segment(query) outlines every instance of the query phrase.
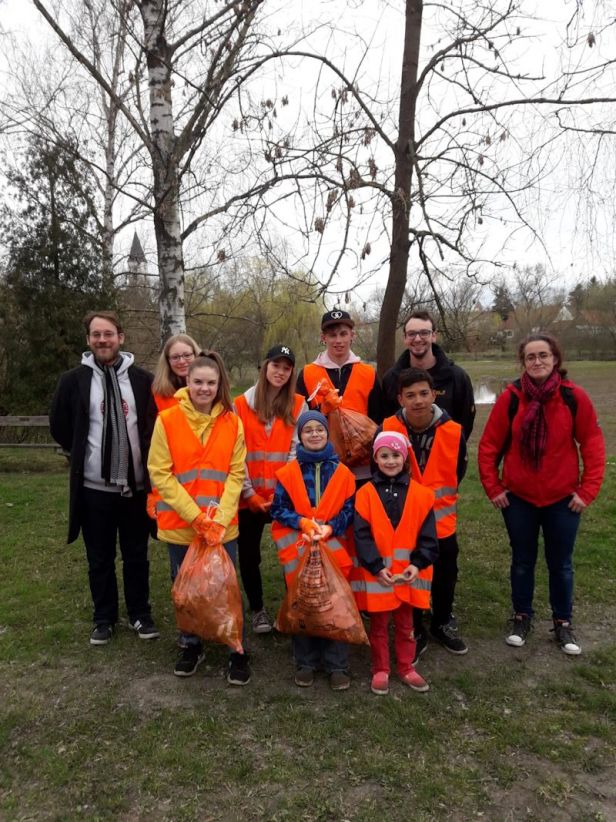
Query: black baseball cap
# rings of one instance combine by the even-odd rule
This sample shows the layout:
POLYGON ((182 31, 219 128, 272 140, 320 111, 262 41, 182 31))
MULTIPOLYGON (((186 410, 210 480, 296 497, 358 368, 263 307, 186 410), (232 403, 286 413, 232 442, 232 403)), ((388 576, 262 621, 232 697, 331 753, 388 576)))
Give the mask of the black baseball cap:
POLYGON ((340 309, 335 309, 327 312, 323 316, 321 322, 321 331, 333 325, 344 324, 353 329, 355 324, 348 312, 340 309))
POLYGON ((269 361, 285 358, 289 360, 294 367, 295 363, 295 356, 291 348, 285 345, 278 344, 272 347, 267 353, 265 359, 269 361))

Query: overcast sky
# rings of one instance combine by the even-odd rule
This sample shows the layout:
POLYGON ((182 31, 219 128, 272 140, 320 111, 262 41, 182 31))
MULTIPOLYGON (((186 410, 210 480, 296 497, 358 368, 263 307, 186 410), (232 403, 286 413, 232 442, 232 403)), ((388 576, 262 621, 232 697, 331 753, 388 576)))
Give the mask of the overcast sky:
MULTIPOLYGON (((612 137, 606 140, 591 182, 580 182, 581 175, 588 173, 597 157, 586 154, 591 140, 574 141, 566 152, 559 144, 553 158, 556 168, 524 203, 529 221, 538 228, 545 243, 545 248, 524 228, 512 234, 493 223, 484 227, 482 253, 489 258, 491 254, 503 262, 525 264, 543 263, 548 269, 552 268, 569 283, 593 273, 604 275, 614 272, 613 194, 615 187, 612 137)), ((346 28, 360 30, 366 39, 373 38, 374 46, 371 67, 385 78, 383 83, 393 89, 397 88, 402 46, 403 22, 399 12, 387 11, 386 4, 374 0, 373 4, 362 4, 360 13, 343 3, 348 18, 340 17, 346 28), (378 18, 371 15, 378 6, 378 18)), ((563 53, 556 49, 563 31, 562 24, 573 12, 574 1, 561 3, 527 3, 529 8, 535 8, 536 20, 527 22, 524 34, 529 37, 520 43, 526 71, 543 71, 546 75, 563 53), (545 18, 546 8, 549 15, 560 14, 558 19, 545 18)), ((4 0, 0 4, 0 21, 4 31, 11 31, 23 43, 28 37, 38 44, 48 39, 52 43, 56 37, 41 20, 32 3, 26 0, 4 0)), ((616 44, 612 27, 602 30, 601 3, 584 4, 594 17, 585 17, 583 26, 596 33, 595 45, 583 58, 598 62, 604 58, 616 58, 616 44)), ((305 12, 314 15, 315 3, 294 1, 288 5, 297 21, 305 12)), ((423 35, 422 46, 424 57, 438 44, 436 31, 428 28, 423 35)), ((373 260, 383 259, 382 274, 386 269, 387 247, 382 243, 373 248, 373 260)), ((351 260, 344 270, 342 285, 352 286, 355 276, 351 260)), ((298 94, 302 92, 299 72, 294 78, 287 74, 285 82, 295 86, 298 94)), ((153 237, 145 229, 143 241, 147 251, 153 252, 153 237)), ((119 248, 129 248, 132 229, 118 242, 119 248)), ((326 242, 331 243, 330 256, 335 254, 335 238, 326 237, 326 242)), ((358 222, 356 227, 358 243, 365 230, 358 222)), ((310 89, 304 96, 308 106, 312 101, 310 89)), ((369 290, 381 279, 377 276, 365 289, 369 290)), ((323 0, 330 14, 335 4, 323 0)), ((528 122, 539 123, 534 111, 528 122)), ((349 51, 347 64, 352 65, 354 57, 349 51)), ((607 109, 604 117, 608 122, 611 114, 607 109)), ((612 93, 616 85, 612 76, 612 93)), ((10 72, 5 63, 3 70, 10 72)))

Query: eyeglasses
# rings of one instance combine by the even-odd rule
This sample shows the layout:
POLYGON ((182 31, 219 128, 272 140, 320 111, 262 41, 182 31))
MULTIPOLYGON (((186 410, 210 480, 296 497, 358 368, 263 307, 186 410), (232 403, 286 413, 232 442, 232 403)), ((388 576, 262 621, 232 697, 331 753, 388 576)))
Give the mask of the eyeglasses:
POLYGON ((89 338, 95 340, 103 339, 108 340, 112 339, 117 336, 118 331, 104 331, 102 332, 96 331, 88 334, 89 338))
POLYGON ((553 356, 552 352, 543 351, 536 354, 532 353, 525 355, 525 362, 530 363, 537 361, 544 362, 548 360, 553 356))
POLYGON ((194 359, 195 355, 192 351, 187 353, 173 355, 168 357, 169 362, 177 363, 182 360, 186 361, 190 361, 194 359))
POLYGON ((405 331, 404 337, 408 339, 412 339, 415 337, 419 337, 422 339, 427 339, 434 333, 433 330, 425 329, 415 331, 405 331))

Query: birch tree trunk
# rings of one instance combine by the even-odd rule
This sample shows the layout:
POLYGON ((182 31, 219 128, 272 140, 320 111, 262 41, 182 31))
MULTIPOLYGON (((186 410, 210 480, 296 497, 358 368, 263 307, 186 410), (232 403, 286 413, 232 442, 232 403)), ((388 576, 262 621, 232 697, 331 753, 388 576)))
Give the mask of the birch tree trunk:
POLYGON ((177 143, 174 127, 171 88, 171 51, 165 36, 166 3, 162 0, 142 0, 139 6, 144 28, 144 47, 147 63, 150 106, 149 118, 151 142, 148 147, 151 157, 153 173, 154 223, 157 247, 160 288, 159 305, 160 309, 161 339, 165 340, 172 335, 185 332, 184 285, 184 272, 179 201, 178 157, 176 151, 177 143))
POLYGON ((398 137, 395 147, 395 186, 392 198, 392 237, 388 279, 380 314, 377 348, 377 373, 382 376, 395 360, 395 330, 407 280, 410 214, 417 91, 416 86, 417 82, 423 7, 423 0, 406 0, 405 33, 401 81, 398 137))

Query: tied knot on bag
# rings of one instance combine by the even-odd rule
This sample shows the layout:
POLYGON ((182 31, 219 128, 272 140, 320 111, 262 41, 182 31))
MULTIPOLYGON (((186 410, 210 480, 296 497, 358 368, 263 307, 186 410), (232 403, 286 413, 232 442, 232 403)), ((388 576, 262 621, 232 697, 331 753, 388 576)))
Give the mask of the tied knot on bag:
POLYGON ((560 375, 555 369, 544 382, 539 384, 534 382, 526 372, 521 376, 521 386, 528 403, 521 425, 520 451, 524 461, 530 464, 535 468, 539 468, 541 463, 547 442, 548 431, 545 413, 545 404, 555 393, 559 389, 562 380, 560 375))

